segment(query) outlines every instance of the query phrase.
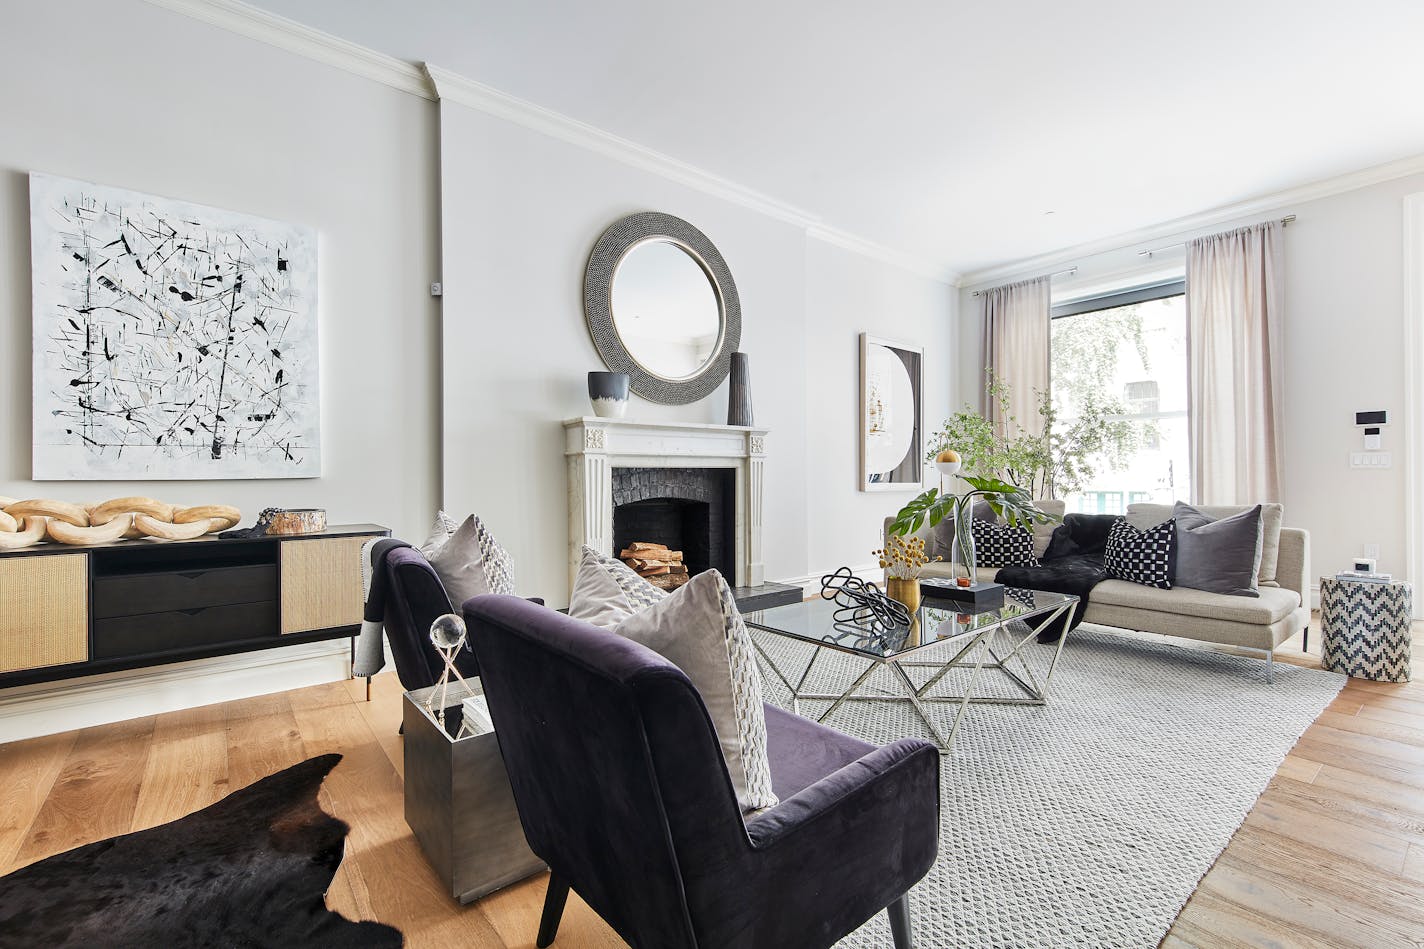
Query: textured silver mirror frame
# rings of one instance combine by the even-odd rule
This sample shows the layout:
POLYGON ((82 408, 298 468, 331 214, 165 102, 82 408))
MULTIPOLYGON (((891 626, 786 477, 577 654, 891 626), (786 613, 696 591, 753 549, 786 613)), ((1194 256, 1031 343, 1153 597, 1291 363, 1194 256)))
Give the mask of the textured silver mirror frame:
POLYGON ((599 237, 590 254, 584 278, 584 305, 586 321, 595 346, 609 371, 627 373, 632 391, 644 398, 660 404, 685 404, 697 401, 712 393, 728 375, 731 354, 740 348, 741 319, 739 297, 730 270, 717 248, 700 230, 680 218, 660 212, 640 212, 620 218, 599 237), (630 247, 651 238, 666 238, 690 250, 706 271, 718 297, 722 327, 718 352, 698 374, 673 381, 650 372, 635 360, 622 343, 612 320, 612 283, 619 262, 630 247))

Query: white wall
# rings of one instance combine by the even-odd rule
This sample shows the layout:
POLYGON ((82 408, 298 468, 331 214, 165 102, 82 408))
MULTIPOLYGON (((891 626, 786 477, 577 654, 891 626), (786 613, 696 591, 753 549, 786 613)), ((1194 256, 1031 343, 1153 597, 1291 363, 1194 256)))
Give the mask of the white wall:
MULTIPOLYGON (((939 419, 952 346, 954 294, 948 286, 807 238, 805 228, 463 106, 444 106, 138 0, 53 0, 7 6, 0 42, 0 168, 0 495, 57 497, 78 502, 141 493, 181 503, 233 503, 250 519, 264 506, 322 506, 334 522, 375 521, 409 539, 423 538, 436 506, 481 513, 515 556, 519 589, 559 605, 566 597, 567 504, 560 420, 589 413, 584 373, 602 367, 583 323, 581 282, 588 251, 606 225, 632 210, 662 210, 691 220, 719 246, 738 283, 757 423, 769 427, 764 558, 769 578, 799 578, 843 564, 868 564, 882 517, 904 498, 856 491, 855 419, 857 334, 862 330, 914 340, 927 349, 929 423, 939 419), (29 479, 31 318, 27 173, 33 169, 309 225, 318 231, 323 473, 319 480, 35 483, 29 479), (443 306, 427 295, 435 278, 446 284, 443 306)), ((42 733, 47 722, 72 727, 343 676, 344 643, 305 656, 290 648, 259 657, 292 662, 255 676, 253 660, 239 657, 11 693, 0 705, 0 737, 42 733)), ((702 402, 677 408, 633 400, 632 417, 718 422, 726 419, 726 385, 702 402)))
POLYGON ((139 1, 49 0, 7 4, 0 41, 0 286, 0 495, 88 500, 142 493, 181 503, 230 503, 242 507, 247 523, 265 506, 321 506, 334 522, 373 521, 407 534, 426 528, 435 503, 438 395, 438 309, 427 294, 437 256, 437 118, 434 104, 139 1), (31 322, 27 173, 32 169, 313 226, 318 232, 323 477, 309 480, 260 481, 35 483, 30 480, 31 322))
MULTIPOLYGON (((1287 214, 1298 216, 1284 231, 1286 276, 1284 501, 1287 522, 1312 532, 1313 578, 1340 570, 1368 544, 1380 544, 1380 569, 1402 576, 1406 573, 1404 436, 1405 384, 1403 277, 1403 198, 1424 189, 1424 175, 1415 175, 1310 201, 1083 258, 1064 258, 1064 265, 1080 268, 1070 281, 1055 281, 1055 294, 1139 280, 1142 274, 1183 266, 1184 250, 1175 247, 1148 260, 1137 256, 1138 250, 1160 248, 1181 240, 1287 214), (1352 424, 1355 410, 1388 409, 1394 422, 1384 433, 1384 447, 1394 453, 1395 466, 1387 470, 1349 469, 1347 453, 1363 448, 1361 431, 1352 424)), ((975 398, 982 361, 982 307, 967 288, 961 292, 959 399, 975 398)))
MULTIPOLYGON (((454 512, 478 511, 514 556, 519 590, 562 604, 567 595, 567 507, 561 419, 589 414, 584 373, 603 368, 584 324, 581 279, 592 243, 616 218, 635 211, 660 210, 688 219, 719 247, 736 281, 743 311, 742 350, 749 355, 756 422, 769 427, 764 557, 768 579, 796 579, 842 564, 861 566, 871 561, 881 517, 911 495, 864 495, 856 490, 857 335, 862 329, 917 341, 936 354, 951 351, 953 293, 950 287, 815 241, 802 228, 558 139, 447 100, 441 106, 445 374, 444 504, 454 512)), ((661 406, 633 397, 627 416, 635 419, 726 422, 726 385, 704 400, 688 406, 661 406)), ((938 375, 928 389, 942 403, 949 381, 938 375)))
MULTIPOLYGON (((957 294, 950 286, 813 239, 807 246, 807 325, 806 346, 808 396, 807 447, 808 556, 811 576, 817 577, 844 565, 861 567, 875 563, 871 550, 881 547, 883 519, 917 494, 918 488, 881 492, 859 492, 859 334, 864 331, 924 348, 924 428, 927 435, 937 430, 952 406, 956 354, 951 327, 957 294)), ((927 485, 938 485, 937 473, 926 466, 927 485)))

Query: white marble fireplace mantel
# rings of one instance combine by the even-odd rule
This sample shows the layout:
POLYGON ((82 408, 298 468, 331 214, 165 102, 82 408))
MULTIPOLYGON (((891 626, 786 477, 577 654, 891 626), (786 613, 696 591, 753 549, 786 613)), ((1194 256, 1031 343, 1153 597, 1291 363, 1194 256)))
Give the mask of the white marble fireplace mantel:
POLYGON ((702 423, 644 422, 628 419, 586 417, 564 420, 569 493, 569 555, 571 583, 578 564, 582 544, 604 553, 612 553, 613 529, 613 468, 730 468, 735 471, 736 497, 734 526, 736 578, 729 578, 737 587, 764 583, 762 544, 764 469, 767 429, 702 423))

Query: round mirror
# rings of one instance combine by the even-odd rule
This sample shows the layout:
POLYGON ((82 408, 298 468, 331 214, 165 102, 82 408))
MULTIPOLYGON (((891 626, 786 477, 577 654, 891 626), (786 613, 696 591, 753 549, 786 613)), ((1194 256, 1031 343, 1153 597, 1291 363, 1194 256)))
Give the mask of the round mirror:
POLYGON ((596 347, 609 371, 628 373, 631 390, 648 400, 665 404, 686 404, 708 396, 728 376, 731 355, 740 344, 740 309, 736 288, 724 259, 708 238, 689 223, 666 213, 644 212, 619 219, 601 235, 591 252, 585 276, 584 297, 586 319, 596 347))
POLYGON ((612 322, 625 351, 646 370, 668 381, 689 379, 705 368, 717 354, 722 329, 721 304, 714 283, 694 254, 686 247, 665 238, 653 238, 630 246, 615 270, 611 292, 612 322))

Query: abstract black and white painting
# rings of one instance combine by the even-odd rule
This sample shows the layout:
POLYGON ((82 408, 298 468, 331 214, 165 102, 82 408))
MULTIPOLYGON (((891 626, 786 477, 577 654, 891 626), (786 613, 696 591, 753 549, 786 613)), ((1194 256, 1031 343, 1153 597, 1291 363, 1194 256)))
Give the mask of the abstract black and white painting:
POLYGON ((38 480, 299 478, 320 476, 316 284, 317 240, 311 229, 237 213, 48 175, 30 175, 33 302, 33 477, 38 480))

